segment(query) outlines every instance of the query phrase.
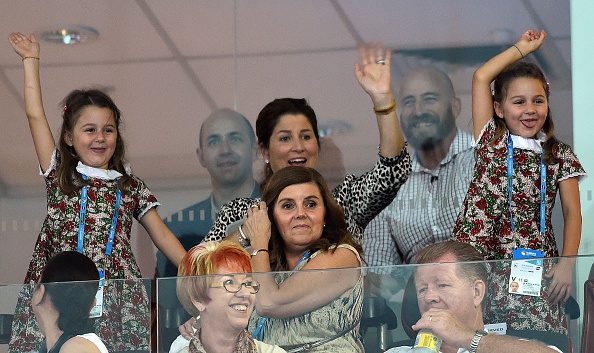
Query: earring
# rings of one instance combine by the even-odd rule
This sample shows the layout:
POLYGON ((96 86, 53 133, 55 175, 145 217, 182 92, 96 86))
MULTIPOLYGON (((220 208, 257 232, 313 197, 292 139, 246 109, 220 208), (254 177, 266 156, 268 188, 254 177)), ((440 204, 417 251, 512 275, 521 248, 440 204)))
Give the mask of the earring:
POLYGON ((265 161, 266 164, 269 164, 269 160, 267 158, 265 161))

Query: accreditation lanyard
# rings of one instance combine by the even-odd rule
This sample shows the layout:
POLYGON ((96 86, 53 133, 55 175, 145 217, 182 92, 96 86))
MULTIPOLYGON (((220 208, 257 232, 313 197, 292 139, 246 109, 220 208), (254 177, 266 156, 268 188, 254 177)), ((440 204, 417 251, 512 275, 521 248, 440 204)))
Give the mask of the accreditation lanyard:
MULTIPOLYGON (((84 230, 86 219, 89 186, 85 185, 81 190, 78 236, 78 247, 77 249, 79 253, 83 253, 84 237, 84 230)), ((107 243, 105 253, 108 257, 111 255, 117 224, 122 193, 119 187, 119 181, 118 179, 116 201, 113 214, 107 243)), ((84 180, 88 180, 88 178, 85 174, 81 174, 84 180)))
MULTIPOLYGON (((264 337, 264 330, 263 330, 265 323, 267 319, 266 317, 262 317, 252 335, 253 337, 254 338, 263 341, 264 337)), ((306 261, 309 259, 310 255, 310 251, 308 250, 302 257, 299 261, 295 267, 291 272, 291 273, 295 271, 301 262, 306 261)))
MULTIPOLYGON (((513 149, 513 141, 511 135, 508 135, 507 151, 507 169, 508 189, 508 193, 510 217, 511 229, 515 231, 515 225, 513 217, 512 206, 513 173, 514 168, 513 149)), ((544 161, 544 149, 543 147, 540 158, 540 233, 545 234, 545 221, 546 199, 546 178, 547 170, 544 161)))

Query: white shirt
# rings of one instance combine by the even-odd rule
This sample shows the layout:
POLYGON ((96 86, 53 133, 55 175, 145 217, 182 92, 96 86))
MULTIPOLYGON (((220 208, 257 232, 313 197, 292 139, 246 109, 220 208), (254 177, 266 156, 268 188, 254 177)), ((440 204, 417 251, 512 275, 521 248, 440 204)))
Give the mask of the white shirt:
POLYGON ((94 333, 86 333, 88 334, 79 335, 76 337, 81 337, 86 339, 90 341, 95 344, 101 353, 109 353, 106 347, 101 339, 94 333))

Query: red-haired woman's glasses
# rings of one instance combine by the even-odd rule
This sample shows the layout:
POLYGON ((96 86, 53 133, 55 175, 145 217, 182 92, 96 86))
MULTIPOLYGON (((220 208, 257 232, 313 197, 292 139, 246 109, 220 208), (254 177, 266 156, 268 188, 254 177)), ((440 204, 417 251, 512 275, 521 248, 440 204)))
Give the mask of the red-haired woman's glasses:
POLYGON ((260 288, 260 284, 253 280, 247 280, 242 282, 236 281, 232 279, 227 279, 220 282, 215 282, 210 285, 211 288, 224 287, 225 290, 231 293, 235 293, 240 291, 243 285, 252 295, 258 292, 260 288))

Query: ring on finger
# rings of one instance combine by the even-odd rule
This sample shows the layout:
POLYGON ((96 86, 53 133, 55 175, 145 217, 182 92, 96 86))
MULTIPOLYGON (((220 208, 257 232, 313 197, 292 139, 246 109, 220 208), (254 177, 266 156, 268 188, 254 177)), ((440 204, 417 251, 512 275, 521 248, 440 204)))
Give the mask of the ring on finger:
POLYGON ((381 59, 377 59, 376 62, 375 60, 376 64, 380 64, 385 65, 385 60, 380 58, 381 59))
POLYGON ((432 315, 429 316, 429 321, 432 321, 432 315))

